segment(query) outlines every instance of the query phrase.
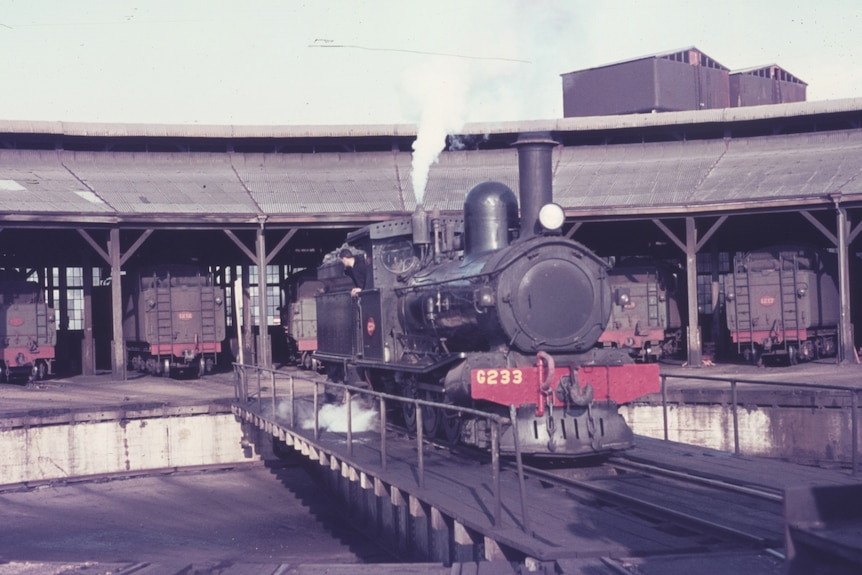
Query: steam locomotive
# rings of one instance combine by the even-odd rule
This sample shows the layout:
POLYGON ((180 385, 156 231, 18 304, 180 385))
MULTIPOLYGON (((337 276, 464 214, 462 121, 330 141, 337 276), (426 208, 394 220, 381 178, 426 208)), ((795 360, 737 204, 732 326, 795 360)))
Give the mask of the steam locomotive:
POLYGON ((193 266, 171 265, 142 270, 124 292, 127 296, 123 324, 123 330, 130 368, 154 375, 170 376, 181 373, 199 377, 213 370, 226 335, 225 327, 226 319, 224 290, 214 285, 210 274, 193 266))
POLYGON ((55 310, 45 303, 43 289, 35 282, 4 277, 0 282, 0 310, 4 318, 0 335, 0 381, 6 382, 16 378, 31 380, 39 380, 53 372, 53 364, 55 357, 56 334, 55 310))
POLYGON ((760 364, 766 359, 783 359, 791 365, 837 354, 839 311, 839 295, 837 287, 837 258, 832 254, 809 246, 786 245, 767 247, 734 257, 733 271, 725 277, 726 310, 727 326, 738 353, 747 361, 760 364))
MULTIPOLYGON (((331 254, 317 272, 327 291, 317 296, 318 348, 315 354, 333 381, 368 382, 374 389, 407 397, 468 406, 507 416, 514 404, 518 420, 501 432, 500 449, 513 454, 517 442, 523 454, 573 457, 594 455, 631 447, 633 434, 619 413, 616 405, 659 390, 659 372, 656 364, 636 364, 626 351, 595 346, 608 322, 612 300, 607 265, 583 245, 559 235, 564 216, 561 208, 551 202, 551 152, 556 143, 545 135, 523 136, 518 140, 522 219, 519 234, 518 200, 509 188, 500 182, 481 182, 466 195, 463 217, 444 217, 418 208, 411 218, 368 226, 347 236, 357 258, 370 254, 371 286, 352 298, 342 265, 331 254)), ((422 408, 423 431, 447 440, 488 448, 490 435, 483 419, 457 417, 444 409, 422 408)), ((415 429, 417 419, 413 403, 401 404, 404 424, 415 429)))
POLYGON ((667 263, 639 258, 630 258, 621 262, 609 271, 609 277, 612 295, 611 315, 606 329, 599 339, 600 345, 626 349, 636 361, 651 362, 677 355, 683 350, 684 303, 680 301, 684 295, 677 271, 667 263))

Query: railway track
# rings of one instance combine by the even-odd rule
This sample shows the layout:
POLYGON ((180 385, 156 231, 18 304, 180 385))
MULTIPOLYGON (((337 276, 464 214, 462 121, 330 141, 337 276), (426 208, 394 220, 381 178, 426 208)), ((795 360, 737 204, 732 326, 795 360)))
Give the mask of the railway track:
MULTIPOLYGON (((729 541, 765 550, 783 559, 783 554, 775 548, 783 547, 783 497, 774 491, 737 485, 730 481, 708 478, 651 465, 626 460, 624 456, 609 459, 596 466, 588 467, 576 466, 551 468, 525 464, 524 470, 527 477, 541 482, 545 487, 559 489, 583 500, 585 504, 598 504, 612 507, 614 512, 632 513, 651 518, 660 529, 690 529, 715 536, 722 541, 729 541)), ((514 472, 514 465, 508 465, 509 470, 514 472)))

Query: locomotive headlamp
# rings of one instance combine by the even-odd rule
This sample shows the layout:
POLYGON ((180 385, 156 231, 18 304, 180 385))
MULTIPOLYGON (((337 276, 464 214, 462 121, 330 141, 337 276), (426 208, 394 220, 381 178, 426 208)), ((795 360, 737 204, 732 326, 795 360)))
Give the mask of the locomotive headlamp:
POLYGON ((554 231, 559 229, 563 225, 565 218, 564 212, 561 206, 555 203, 551 203, 543 205, 539 212, 539 221, 544 228, 549 231, 554 231))
POLYGON ((731 301, 732 301, 736 298, 735 293, 731 292, 726 294, 726 300, 731 301))
POLYGON ((488 286, 484 286, 474 291, 474 300, 477 307, 491 307, 495 305, 495 299, 494 290, 488 286))
POLYGON ((802 286, 804 287, 800 287, 797 291, 797 295, 801 298, 806 296, 807 294, 807 287, 802 286))

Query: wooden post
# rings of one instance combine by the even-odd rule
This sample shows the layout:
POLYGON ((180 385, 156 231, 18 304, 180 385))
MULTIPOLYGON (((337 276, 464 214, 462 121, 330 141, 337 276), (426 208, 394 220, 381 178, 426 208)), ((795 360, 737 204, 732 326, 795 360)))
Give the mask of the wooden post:
POLYGON ((856 360, 855 346, 851 321, 850 285, 849 278, 848 223, 846 209, 836 203, 838 262, 839 268, 839 298, 840 302, 839 319, 838 362, 842 363, 856 360))
POLYGON ((112 308, 113 328, 113 351, 112 372, 115 380, 126 381, 126 362, 124 346, 123 321, 123 307, 121 283, 121 257, 120 234, 119 227, 110 229, 110 238, 108 244, 108 251, 110 259, 111 271, 112 308))
POLYGON ((258 290, 259 294, 258 303, 259 334, 257 346, 257 366, 269 369, 273 366, 270 359, 270 352, 268 326, 267 276, 266 272, 267 268, 267 262, 265 242, 264 224, 262 219, 257 232, 256 244, 257 248, 258 290))
POLYGON ((93 311, 92 296, 93 268, 90 262, 89 252, 84 252, 84 258, 85 262, 83 268, 83 328, 82 353, 82 375, 94 375, 96 372, 95 361, 95 350, 93 334, 93 311))
POLYGON ((688 216, 685 220, 686 228, 686 240, 685 244, 688 310, 689 321, 687 342, 688 346, 688 365, 692 367, 699 367, 702 363, 702 346, 698 313, 697 266, 696 260, 697 248, 697 230, 694 218, 688 216))

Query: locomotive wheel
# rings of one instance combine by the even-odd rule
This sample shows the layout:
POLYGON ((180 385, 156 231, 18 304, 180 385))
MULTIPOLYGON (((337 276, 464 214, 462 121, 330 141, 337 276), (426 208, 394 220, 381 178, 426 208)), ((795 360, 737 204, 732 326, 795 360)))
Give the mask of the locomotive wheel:
POLYGON ((32 377, 34 381, 39 381, 44 380, 47 374, 47 364, 43 361, 38 361, 34 364, 32 377))
POLYGON ((789 365, 793 366, 797 365, 799 361, 797 349, 795 346, 792 345, 788 347, 788 355, 789 365))
POLYGON ((440 435, 445 442, 450 445, 454 445, 460 441, 461 421, 460 414, 456 412, 446 410, 442 410, 440 428, 440 435))
POLYGON ((416 431, 416 412, 414 403, 401 403, 401 408, 402 416, 406 429, 411 433, 416 431))
MULTIPOLYGON (((435 437, 440 426, 443 415, 442 411, 437 408, 425 405, 421 406, 422 412, 422 422, 423 432, 426 437, 435 437)), ((421 395, 421 399, 428 401, 434 401, 435 397, 429 392, 425 392, 421 395)))
MULTIPOLYGON (((401 407, 401 412, 405 427, 411 433, 416 432, 416 405, 413 403, 403 402, 399 402, 401 407)), ((401 382, 401 396, 407 398, 413 398, 417 396, 412 381, 401 382)))

